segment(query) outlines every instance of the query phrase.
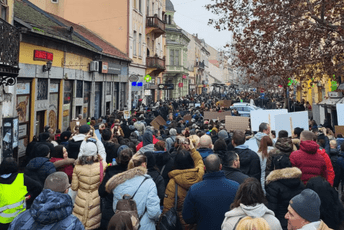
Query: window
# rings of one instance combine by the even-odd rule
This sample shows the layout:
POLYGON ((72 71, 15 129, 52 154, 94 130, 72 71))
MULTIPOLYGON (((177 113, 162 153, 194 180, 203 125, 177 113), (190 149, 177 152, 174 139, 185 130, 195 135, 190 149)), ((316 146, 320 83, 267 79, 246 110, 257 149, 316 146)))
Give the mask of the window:
POLYGON ((151 15, 154 16, 155 9, 154 4, 154 2, 152 2, 152 10, 151 15))
POLYGON ((83 81, 79 80, 77 80, 77 84, 76 95, 77 98, 82 98, 83 96, 83 81))
POLYGON ((1 9, 0 15, 3 20, 7 21, 8 9, 7 0, 1 0, 0 3, 0 11, 1 9))
POLYGON ((137 0, 133 0, 133 9, 137 9, 137 0))
POLYGON ((139 34, 139 48, 138 46, 139 51, 139 55, 141 58, 141 53, 142 47, 141 49, 142 41, 142 34, 139 34))
POLYGON ((139 12, 143 13, 142 12, 142 0, 138 0, 139 2, 139 12))
POLYGON ((169 15, 168 18, 168 24, 171 24, 171 15, 169 15))
POLYGON ((173 66, 174 66, 174 50, 172 49, 170 49, 170 65, 173 66))
POLYGON ((158 16, 160 19, 160 13, 161 9, 159 7, 158 9, 158 16))
POLYGON ((37 100, 47 100, 48 98, 48 79, 38 79, 37 84, 37 100))
POLYGON ((136 45, 137 39, 137 33, 138 32, 134 31, 133 36, 133 55, 136 56, 136 50, 137 46, 136 48, 137 43, 136 45))
POLYGON ((175 55, 174 58, 174 64, 177 66, 179 66, 179 50, 175 50, 174 55, 175 55))
POLYGON ((149 3, 150 5, 149 0, 147 0, 147 8, 146 15, 149 16, 149 3))
POLYGON ((111 95, 111 82, 107 82, 106 89, 106 95, 111 95))

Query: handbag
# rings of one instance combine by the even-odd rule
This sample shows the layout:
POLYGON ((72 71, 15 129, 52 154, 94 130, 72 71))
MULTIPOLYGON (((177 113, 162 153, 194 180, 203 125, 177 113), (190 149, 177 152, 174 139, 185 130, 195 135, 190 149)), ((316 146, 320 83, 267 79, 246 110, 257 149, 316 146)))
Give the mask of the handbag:
POLYGON ((159 223, 158 224, 158 228, 161 230, 181 230, 182 228, 181 224, 177 211, 177 204, 178 196, 177 198, 178 192, 178 185, 179 184, 175 183, 175 205, 169 211, 162 215, 159 223))

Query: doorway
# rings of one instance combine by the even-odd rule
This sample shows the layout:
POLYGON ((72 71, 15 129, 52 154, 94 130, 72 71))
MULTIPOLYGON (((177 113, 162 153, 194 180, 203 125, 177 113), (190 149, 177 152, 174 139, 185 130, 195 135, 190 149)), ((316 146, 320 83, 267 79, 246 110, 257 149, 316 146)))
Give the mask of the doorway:
POLYGON ((45 111, 38 111, 36 114, 36 137, 38 137, 40 133, 43 133, 44 131, 44 127, 45 115, 45 111))

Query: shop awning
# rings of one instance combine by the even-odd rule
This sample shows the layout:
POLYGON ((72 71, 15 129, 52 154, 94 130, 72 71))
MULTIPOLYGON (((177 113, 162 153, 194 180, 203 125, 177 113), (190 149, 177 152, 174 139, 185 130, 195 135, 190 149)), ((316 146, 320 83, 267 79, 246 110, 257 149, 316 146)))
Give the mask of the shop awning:
POLYGON ((318 104, 318 105, 325 106, 336 106, 337 103, 341 100, 343 99, 339 98, 330 98, 325 100, 324 100, 319 103, 318 104))

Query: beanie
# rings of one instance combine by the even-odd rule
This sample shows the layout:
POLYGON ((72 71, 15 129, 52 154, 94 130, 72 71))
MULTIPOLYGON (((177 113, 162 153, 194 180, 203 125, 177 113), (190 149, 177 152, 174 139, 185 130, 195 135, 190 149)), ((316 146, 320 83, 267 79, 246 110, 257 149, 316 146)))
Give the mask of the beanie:
POLYGON ((218 135, 219 139, 227 139, 228 138, 228 134, 226 130, 222 130, 218 132, 218 135))
POLYGON ((82 157, 83 156, 93 156, 97 155, 98 149, 97 144, 91 141, 88 141, 83 147, 82 157))
POLYGON ((320 209, 321 201, 317 193, 314 191, 310 189, 305 189, 298 195, 297 195, 291 199, 289 203, 290 205, 295 211, 299 215, 304 219, 310 222, 315 222, 320 220, 320 209))
POLYGON ((176 136, 177 134, 177 130, 173 128, 171 130, 170 128, 169 134, 172 136, 176 136))
POLYGON ((88 133, 90 130, 90 126, 88 125, 82 125, 81 127, 80 125, 79 132, 79 133, 84 134, 88 133))

